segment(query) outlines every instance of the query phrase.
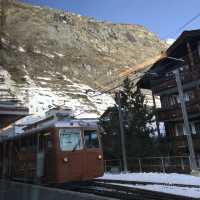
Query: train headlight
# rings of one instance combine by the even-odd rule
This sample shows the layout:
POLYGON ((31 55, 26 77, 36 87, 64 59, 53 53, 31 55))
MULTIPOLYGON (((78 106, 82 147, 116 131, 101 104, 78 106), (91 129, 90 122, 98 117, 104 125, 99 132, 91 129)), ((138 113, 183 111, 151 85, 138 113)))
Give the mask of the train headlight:
POLYGON ((63 160, 65 163, 69 162, 69 159, 66 157, 65 156, 63 160))
POLYGON ((102 155, 98 155, 98 159, 101 160, 102 159, 102 155))

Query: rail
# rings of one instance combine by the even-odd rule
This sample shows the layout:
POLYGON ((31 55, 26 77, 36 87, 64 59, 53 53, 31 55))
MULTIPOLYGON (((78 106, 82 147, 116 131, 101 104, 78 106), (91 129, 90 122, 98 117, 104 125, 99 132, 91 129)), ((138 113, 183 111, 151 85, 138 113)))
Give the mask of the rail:
POLYGON ((126 186, 121 184, 111 183, 106 183, 95 181, 91 182, 88 182, 88 184, 79 185, 75 188, 75 184, 73 188, 74 189, 66 187, 65 189, 73 190, 74 191, 92 194, 100 196, 113 198, 118 199, 123 199, 142 200, 190 200, 195 200, 198 198, 189 197, 167 193, 160 192, 151 190, 142 189, 126 186))
POLYGON ((185 184, 169 183, 157 182, 141 181, 131 181, 123 180, 119 180, 103 179, 99 178, 95 180, 96 182, 105 183, 121 184, 130 185, 155 185, 172 186, 184 188, 186 187, 189 188, 198 188, 199 190, 200 186, 200 185, 185 184))
MULTIPOLYGON (((43 186, 43 189, 47 188, 50 191, 51 188, 58 188, 67 191, 72 191, 80 193, 84 193, 96 195, 101 196, 105 198, 110 197, 108 198, 122 199, 143 200, 197 200, 198 198, 191 197, 187 197, 182 195, 178 195, 174 194, 161 192, 157 191, 138 188, 134 187, 137 183, 133 182, 132 183, 128 182, 122 182, 112 181, 112 183, 104 180, 100 180, 96 179, 95 180, 78 183, 71 183, 47 186, 43 186), (129 184, 128 186, 126 185, 129 184)), ((34 184, 28 183, 28 186, 29 184, 31 189, 34 184)), ((23 181, 14 181, 17 183, 21 183, 23 181)), ((150 184, 160 184, 158 183, 147 183, 150 184)), ((140 184, 141 186, 141 181, 140 184)))

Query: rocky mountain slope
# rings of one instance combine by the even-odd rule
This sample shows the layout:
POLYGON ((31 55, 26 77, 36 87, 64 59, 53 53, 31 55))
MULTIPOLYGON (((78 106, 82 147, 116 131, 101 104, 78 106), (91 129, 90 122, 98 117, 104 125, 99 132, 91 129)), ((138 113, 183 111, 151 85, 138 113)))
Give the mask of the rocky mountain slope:
POLYGON ((13 3, 8 9, 5 30, 6 35, 2 40, 4 46, 0 51, 0 61, 1 71, 4 75, 5 79, 4 87, 9 88, 12 93, 27 103, 31 111, 39 113, 57 105, 63 105, 71 107, 75 111, 76 115, 81 115, 87 113, 101 114, 106 108, 114 103, 113 99, 110 95, 106 94, 98 96, 98 89, 108 81, 117 79, 119 74, 119 70, 132 66, 156 55, 162 51, 166 46, 156 35, 140 25, 120 24, 114 24, 110 22, 98 22, 92 18, 86 17, 71 13, 19 3, 13 3))

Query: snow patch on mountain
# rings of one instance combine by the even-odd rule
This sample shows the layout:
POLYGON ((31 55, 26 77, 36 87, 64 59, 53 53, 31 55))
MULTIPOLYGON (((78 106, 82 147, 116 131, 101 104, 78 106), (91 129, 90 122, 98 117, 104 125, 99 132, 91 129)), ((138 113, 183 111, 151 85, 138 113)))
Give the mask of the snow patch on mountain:
POLYGON ((71 108, 74 114, 78 118, 86 118, 84 117, 94 118, 99 117, 109 106, 113 106, 115 102, 114 101, 111 95, 107 94, 102 94, 87 85, 74 82, 65 76, 63 77, 66 82, 66 87, 64 92, 59 90, 53 90, 52 87, 49 87, 50 81, 53 81, 54 77, 49 77, 44 75, 36 77, 37 84, 35 80, 31 79, 27 72, 25 76, 27 84, 20 85, 15 83, 11 78, 10 74, 5 70, 1 67, 1 75, 4 79, 3 84, 1 84, 1 88, 7 89, 11 96, 14 96, 22 101, 25 105, 29 107, 30 111, 30 114, 40 115, 44 115, 45 112, 53 107, 62 106, 71 108))

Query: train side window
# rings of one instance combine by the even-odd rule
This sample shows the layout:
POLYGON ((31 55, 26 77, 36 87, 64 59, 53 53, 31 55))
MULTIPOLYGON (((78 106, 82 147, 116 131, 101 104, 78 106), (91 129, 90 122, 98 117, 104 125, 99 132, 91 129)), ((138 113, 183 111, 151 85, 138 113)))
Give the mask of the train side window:
POLYGON ((84 140, 85 148, 99 148, 99 141, 96 130, 87 130, 85 131, 84 132, 84 140))
POLYGON ((50 133, 46 133, 44 134, 45 138, 45 146, 46 150, 51 150, 53 146, 52 142, 52 138, 50 133))

